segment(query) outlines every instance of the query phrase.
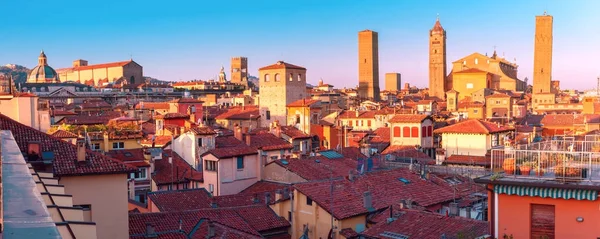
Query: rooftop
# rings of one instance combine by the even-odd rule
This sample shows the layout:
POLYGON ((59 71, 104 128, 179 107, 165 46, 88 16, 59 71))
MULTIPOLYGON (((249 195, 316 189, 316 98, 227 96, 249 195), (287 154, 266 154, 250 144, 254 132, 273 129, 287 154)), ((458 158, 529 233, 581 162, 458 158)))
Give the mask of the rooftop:
POLYGON ((470 134, 489 134, 509 131, 514 130, 512 127, 506 126, 498 123, 498 124, 480 120, 476 119, 470 119, 468 120, 462 121, 455 124, 434 130, 434 133, 439 134, 447 133, 470 134))
POLYGON ((293 69, 306 70, 306 68, 288 63, 287 63, 283 61, 278 61, 277 63, 259 68, 259 70, 263 70, 282 69, 293 69))

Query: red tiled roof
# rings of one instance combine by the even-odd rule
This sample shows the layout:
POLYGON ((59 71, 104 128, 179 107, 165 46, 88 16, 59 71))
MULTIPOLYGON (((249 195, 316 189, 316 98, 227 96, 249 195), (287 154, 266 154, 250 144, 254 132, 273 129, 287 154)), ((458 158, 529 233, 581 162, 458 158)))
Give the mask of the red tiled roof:
POLYGON ((74 115, 70 116, 66 116, 57 122, 56 124, 78 125, 100 125, 100 124, 104 125, 108 124, 109 120, 115 117, 110 116, 98 116, 78 115, 74 115))
POLYGON ((428 155, 418 150, 413 146, 405 145, 391 145, 385 149, 381 154, 384 155, 390 154, 396 156, 394 157, 409 158, 413 158, 421 161, 424 163, 429 163, 433 161, 428 155))
POLYGON ((77 163, 77 149, 75 145, 69 143, 36 130, 30 127, 24 125, 0 113, 0 129, 11 131, 22 152, 27 152, 29 142, 39 142, 41 147, 41 152, 54 152, 55 158, 53 164, 54 176, 70 176, 96 174, 114 174, 127 173, 133 171, 134 169, 116 160, 97 153, 90 150, 86 150, 86 163, 77 163))
POLYGON ((287 63, 283 61, 278 61, 277 63, 267 66, 259 68, 259 70, 263 70, 280 69, 295 69, 306 70, 306 68, 288 63, 287 63))
POLYGON ((76 71, 92 69, 107 68, 115 67, 124 66, 134 61, 130 60, 126 61, 114 62, 109 63, 105 63, 76 67, 56 69, 57 72, 70 71, 76 71))
POLYGON ((488 134, 513 130, 513 128, 508 126, 493 123, 476 119, 470 119, 458 123, 441 128, 434 130, 434 133, 440 134, 443 133, 450 133, 471 134, 488 134))
POLYGON ((270 133, 262 132, 254 134, 249 134, 250 139, 250 147, 253 147, 257 149, 261 149, 265 151, 275 150, 288 149, 293 149, 292 144, 270 133))
POLYGON ((74 138, 78 138, 78 135, 75 134, 64 130, 58 130, 51 134, 54 137, 63 139, 68 138, 66 139, 74 138))
POLYGON ((591 117, 587 117, 584 115, 562 114, 548 114, 550 115, 545 115, 541 121, 541 125, 542 124, 544 128, 551 127, 572 127, 575 125, 584 123, 584 119, 587 118, 594 119, 591 117))
POLYGON ((257 107, 253 107, 247 106, 249 107, 236 107, 227 109, 223 112, 220 114, 215 116, 215 119, 223 119, 230 120, 241 119, 246 120, 253 119, 257 119, 260 117, 260 113, 258 108, 257 107))
POLYGON ((211 128, 206 126, 202 126, 204 127, 193 127, 189 130, 191 131, 196 135, 215 135, 217 134, 214 129, 211 128))
POLYGON ((156 124, 151 122, 143 122, 141 125, 143 134, 147 135, 149 134, 154 135, 156 132, 156 124))
POLYGON ((281 126, 281 133, 286 135, 292 138, 293 139, 301 139, 310 138, 311 136, 306 134, 300 130, 292 126, 281 126))
POLYGON ((377 171, 364 174, 351 181, 346 178, 332 181, 324 181, 304 183, 293 185, 297 190, 311 199, 330 214, 333 206, 333 216, 338 219, 344 219, 359 215, 368 213, 372 210, 378 210, 386 208, 404 199, 409 199, 421 206, 426 207, 433 206, 453 200, 454 198, 452 191, 447 187, 440 186, 428 180, 424 180, 420 176, 405 168, 400 168, 392 170, 377 171), (364 208, 363 199, 363 193, 369 191, 372 195, 372 209, 364 208), (333 204, 331 201, 331 193, 332 183, 334 189, 333 196, 334 194, 333 204), (407 179, 409 183, 405 183, 399 180, 399 178, 407 179))
POLYGON ((232 135, 227 135, 229 136, 219 136, 215 138, 216 148, 231 147, 233 147, 238 146, 244 143, 236 138, 232 135))
POLYGON ((234 157, 241 156, 257 154, 258 153, 256 149, 252 147, 250 147, 244 144, 240 144, 239 146, 233 147, 218 148, 212 149, 203 154, 204 155, 211 154, 215 156, 216 158, 221 159, 234 157))
POLYGON ((357 160, 360 158, 364 159, 368 158, 367 156, 362 153, 358 147, 345 147, 343 148, 342 148, 340 153, 346 158, 357 160))
POLYGON ((203 175, 202 171, 198 171, 195 169, 176 153, 171 150, 164 150, 162 154, 162 160, 155 160, 155 166, 154 173, 152 176, 152 178, 157 185, 163 185, 173 183, 182 183, 186 182, 193 181, 203 182, 203 175), (172 157, 172 164, 169 163, 169 157, 172 157))
POLYGON ((287 105, 287 107, 299 107, 310 106, 315 103, 320 102, 320 100, 308 99, 302 99, 295 101, 287 105))
MULTIPOLYGON (((170 107, 168 102, 143 102, 143 110, 144 109, 152 109, 156 110, 158 109, 165 110, 169 110, 170 107)), ((135 109, 142 109, 142 104, 140 103, 139 103, 135 105, 135 109)))
POLYGON ((400 115, 396 115, 391 119, 388 121, 391 123, 420 123, 429 118, 430 117, 426 115, 414 114, 404 114, 400 115))
POLYGON ((387 232, 397 233, 411 238, 430 239, 436 239, 443 238, 442 234, 449 238, 453 238, 457 235, 461 234, 466 235, 472 235, 468 238, 478 238, 489 234, 489 226, 487 222, 459 217, 449 217, 431 212, 422 211, 411 209, 399 209, 394 208, 394 215, 395 220, 390 223, 384 221, 372 226, 360 234, 372 238, 380 238, 382 233, 387 232))
POLYGON ((240 194, 257 194, 262 195, 259 193, 261 193, 270 192, 274 192, 277 190, 281 190, 285 188, 291 189, 291 185, 281 183, 265 181, 258 181, 247 188, 241 191, 240 194))
POLYGON ((183 113, 167 113, 163 115, 158 115, 154 117, 157 119, 189 119, 190 117, 190 115, 183 113))
POLYGON ((149 162, 146 162, 144 156, 143 149, 127 149, 123 150, 112 150, 107 152, 107 156, 109 156, 122 162, 130 166, 139 167, 148 167, 150 166, 149 162))
MULTIPOLYGON (((170 143, 172 138, 171 136, 167 136, 159 135, 160 136, 155 136, 155 141, 154 139, 155 147, 160 147, 164 146, 168 143, 170 143)), ((144 146, 152 146, 152 139, 150 138, 146 138, 142 140, 141 145, 144 146)))
POLYGON ((54 116, 64 116, 73 115, 77 115, 77 113, 72 112, 68 111, 54 110, 52 111, 50 112, 52 112, 54 116))
POLYGON ((359 235, 354 229, 350 228, 345 228, 340 231, 340 235, 344 236, 346 238, 350 238, 355 239, 353 238, 358 238, 359 235))
POLYGON ((452 155, 448 157, 445 159, 444 164, 468 165, 489 166, 490 166, 491 162, 489 155, 487 156, 483 156, 463 155, 452 155))
POLYGON ((356 170, 358 165, 356 160, 342 158, 330 159, 324 156, 315 156, 303 159, 297 159, 295 158, 286 160, 287 164, 282 163, 281 160, 277 160, 270 163, 275 163, 308 181, 328 179, 332 176, 338 178, 348 176, 349 171, 356 170))

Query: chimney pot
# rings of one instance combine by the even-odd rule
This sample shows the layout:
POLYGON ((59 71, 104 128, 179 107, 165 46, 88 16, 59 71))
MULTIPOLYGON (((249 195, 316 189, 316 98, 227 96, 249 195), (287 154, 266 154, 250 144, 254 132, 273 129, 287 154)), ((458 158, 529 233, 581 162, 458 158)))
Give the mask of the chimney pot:
POLYGON ((265 204, 267 204, 267 206, 270 202, 270 198, 271 196, 269 192, 266 192, 265 195, 265 204))
POLYGON ((245 137, 245 141, 246 145, 250 146, 251 144, 251 136, 250 134, 246 134, 245 137))
POLYGON ((207 236, 206 234, 207 239, 213 238, 215 235, 215 229, 214 225, 212 221, 211 220, 208 224, 208 229, 207 236))
POLYGON ((363 193, 363 200, 364 206, 367 210, 371 210, 372 208, 372 199, 371 192, 369 191, 367 191, 363 193))
POLYGON ((77 162, 84 162, 86 159, 86 152, 85 141, 83 140, 78 140, 77 143, 77 162))

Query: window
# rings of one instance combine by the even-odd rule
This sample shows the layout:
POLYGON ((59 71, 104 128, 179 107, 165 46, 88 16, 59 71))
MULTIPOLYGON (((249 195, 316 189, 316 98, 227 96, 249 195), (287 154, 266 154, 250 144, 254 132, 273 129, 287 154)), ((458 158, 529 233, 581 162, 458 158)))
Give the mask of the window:
POLYGON ((422 138, 423 137, 427 137, 427 130, 426 126, 422 126, 421 131, 422 138))
POLYGON ((269 74, 265 74, 264 77, 264 81, 266 82, 270 81, 270 75, 269 74))
POLYGON ((291 211, 288 211, 288 220, 291 224, 292 222, 292 215, 291 211))
POLYGON ((278 156, 272 156, 270 157, 271 161, 274 161, 278 159, 278 156))
POLYGON ((293 81, 293 73, 290 73, 289 76, 289 81, 293 81))
POLYGON ((203 138, 198 138, 198 147, 203 147, 203 138))
POLYGON ((349 122, 349 126, 352 127, 353 125, 353 121, 351 120, 347 121, 349 122))
POLYGON ((299 74, 297 76, 297 81, 302 81, 302 76, 303 75, 299 74))
POLYGON ((94 143, 90 145, 90 149, 94 151, 96 151, 101 150, 100 145, 100 143, 94 143))
POLYGON ((474 114, 478 114, 478 109, 474 109, 473 112, 474 114))
POLYGON ((478 59, 476 57, 475 62, 475 64, 478 64, 478 59))
POLYGON ((115 149, 124 149, 124 142, 113 142, 113 144, 112 148, 115 149))
POLYGON ((403 137, 410 137, 410 127, 403 127, 403 137))
POLYGON ((501 103, 499 102, 501 101, 497 100, 496 99, 495 104, 499 104, 498 105, 501 103))
POLYGON ((300 124, 300 115, 296 115, 295 123, 296 122, 295 124, 300 124))
POLYGON ((268 109, 266 112, 266 119, 269 120, 270 120, 271 117, 270 112, 268 109))
POLYGON ((275 74, 275 82, 279 82, 280 80, 280 74, 275 74))
POLYGON ((237 169, 239 170, 244 168, 244 163, 243 156, 238 156, 237 159, 237 169))
POLYGON ((491 139, 491 146, 494 147, 499 145, 499 139, 500 137, 496 134, 492 134, 491 139))
POLYGON ((432 137, 433 135, 433 126, 429 126, 427 127, 428 131, 428 137, 432 137))
POLYGON ((209 189, 207 190, 211 193, 215 192, 214 191, 214 184, 209 184, 209 189))
POLYGON ((401 137, 401 131, 400 127, 397 126, 393 128, 393 137, 401 137))
POLYGON ((531 238, 555 238, 555 206, 551 205, 531 204, 531 215, 530 224, 531 238))
POLYGON ((218 162, 214 161, 205 160, 205 170, 208 171, 217 171, 217 163, 218 162))
POLYGON ((466 86, 467 89, 472 89, 474 87, 473 84, 474 83, 467 83, 466 86))
POLYGON ((306 197, 306 205, 312 206, 313 201, 311 201, 313 200, 308 197, 306 197))
POLYGON ((368 120, 367 122, 367 126, 370 127, 371 125, 371 120, 368 120))
POLYGON ((412 127, 411 137, 418 137, 419 135, 419 128, 417 127, 412 127))

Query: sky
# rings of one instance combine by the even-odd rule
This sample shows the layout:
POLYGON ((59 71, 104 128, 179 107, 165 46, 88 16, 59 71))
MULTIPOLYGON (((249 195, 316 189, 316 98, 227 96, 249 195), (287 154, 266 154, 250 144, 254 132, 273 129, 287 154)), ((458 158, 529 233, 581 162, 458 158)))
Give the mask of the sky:
POLYGON ((522 0, 491 1, 397 0, 293 0, 285 1, 263 0, 252 1, 242 0, 145 1, 137 0, 71 1, 24 0, 26 1, 0 1, 0 8, 9 10, 0 12, 0 64, 17 64, 32 68, 36 65, 39 52, 43 49, 48 57, 49 64, 56 69, 71 66, 74 59, 84 59, 93 64, 126 60, 132 58, 144 67, 144 75, 171 81, 216 78, 222 65, 229 71, 230 58, 236 56, 248 57, 250 75, 258 75, 258 68, 283 60, 307 68, 307 83, 316 84, 320 79, 339 88, 356 86, 358 82, 358 32, 367 28, 379 32, 380 85, 384 89, 384 74, 389 71, 402 73, 402 82, 425 88, 428 84, 428 32, 433 26, 438 15, 441 23, 447 32, 447 60, 449 73, 452 62, 475 52, 491 55, 495 46, 499 55, 519 64, 519 78, 532 80, 535 16, 547 12, 554 17, 553 80, 561 80, 561 88, 591 89, 595 87, 600 70, 597 58, 600 53, 600 13, 600 1, 522 0))

